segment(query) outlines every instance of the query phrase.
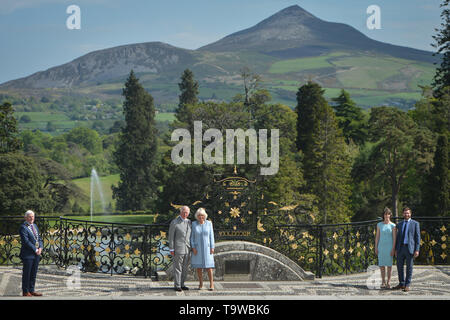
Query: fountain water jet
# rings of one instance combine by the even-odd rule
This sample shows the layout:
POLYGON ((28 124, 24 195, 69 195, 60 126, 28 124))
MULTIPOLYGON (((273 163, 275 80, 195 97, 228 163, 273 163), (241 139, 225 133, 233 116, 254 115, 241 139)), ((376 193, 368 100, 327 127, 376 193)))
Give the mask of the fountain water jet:
POLYGON ((92 223, 92 219, 94 211, 94 187, 97 186, 97 188, 101 203, 102 207, 102 213, 106 212, 105 200, 104 199, 102 188, 98 175, 94 167, 91 171, 90 190, 90 218, 92 223))

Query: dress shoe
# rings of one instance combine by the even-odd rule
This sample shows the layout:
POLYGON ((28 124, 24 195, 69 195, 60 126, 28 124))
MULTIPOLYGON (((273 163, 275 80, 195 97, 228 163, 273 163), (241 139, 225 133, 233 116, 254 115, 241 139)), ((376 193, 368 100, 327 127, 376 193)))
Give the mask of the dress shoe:
POLYGON ((30 297, 33 295, 31 293, 27 292, 28 293, 23 293, 23 295, 22 296, 26 297, 30 297))
POLYGON ((399 284, 391 289, 395 290, 404 289, 405 289, 405 286, 403 286, 400 284, 399 284))
POLYGON ((185 286, 182 286, 181 289, 183 290, 187 290, 185 291, 189 290, 189 288, 185 286))
POLYGON ((176 286, 175 291, 180 292, 184 291, 181 289, 183 288, 178 287, 177 288, 176 286))
POLYGON ((403 290, 405 292, 409 292, 410 291, 410 287, 406 286, 403 290))
POLYGON ((32 292, 31 295, 34 296, 42 296, 42 293, 38 292, 32 292))

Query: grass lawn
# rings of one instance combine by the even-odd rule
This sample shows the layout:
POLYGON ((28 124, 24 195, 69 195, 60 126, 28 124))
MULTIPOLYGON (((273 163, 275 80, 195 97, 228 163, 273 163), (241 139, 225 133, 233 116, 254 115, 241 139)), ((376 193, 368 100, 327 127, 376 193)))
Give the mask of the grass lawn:
POLYGON ((175 114, 176 113, 157 113, 155 117, 155 120, 158 121, 167 121, 171 122, 175 120, 176 119, 175 114))
MULTIPOLYGON (((117 185, 120 178, 119 174, 100 177, 99 178, 102 189, 106 206, 108 207, 110 203, 113 208, 115 207, 115 201, 112 197, 112 191, 111 187, 113 184, 117 185)), ((71 181, 76 184, 80 189, 82 189, 88 200, 78 203, 88 213, 90 209, 90 184, 91 180, 90 176, 85 178, 75 179, 71 181)), ((99 197, 98 190, 94 188, 94 214, 102 211, 100 198, 99 197)))

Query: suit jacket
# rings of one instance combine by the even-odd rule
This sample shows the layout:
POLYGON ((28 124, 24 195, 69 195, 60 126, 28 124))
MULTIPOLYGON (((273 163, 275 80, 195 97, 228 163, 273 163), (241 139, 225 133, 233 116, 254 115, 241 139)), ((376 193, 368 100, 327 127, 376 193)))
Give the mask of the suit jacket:
MULTIPOLYGON (((418 222, 412 219, 409 221, 408 234, 408 249, 411 254, 413 255, 414 251, 419 251, 420 247, 420 226, 418 222)), ((399 251, 400 249, 401 242, 403 238, 403 228, 405 221, 403 220, 397 224, 396 250, 399 251)))
POLYGON ((36 257, 36 250, 38 249, 36 246, 36 242, 39 242, 39 247, 43 249, 43 242, 36 224, 32 224, 37 234, 38 239, 36 239, 28 223, 24 222, 21 226, 19 231, 21 239, 21 248, 19 257, 22 259, 32 259, 36 257))
POLYGON ((184 220, 179 216, 173 220, 170 224, 169 231, 169 249, 175 251, 175 254, 189 254, 191 246, 190 244, 191 226, 191 222, 188 218, 186 222, 182 221, 184 220))

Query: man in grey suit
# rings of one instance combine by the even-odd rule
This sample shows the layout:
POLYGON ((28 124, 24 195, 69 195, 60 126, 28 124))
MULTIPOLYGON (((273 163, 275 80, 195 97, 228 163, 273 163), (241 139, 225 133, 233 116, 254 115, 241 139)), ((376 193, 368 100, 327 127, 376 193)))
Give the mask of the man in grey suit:
POLYGON ((179 216, 170 222, 169 233, 169 246, 170 252, 173 257, 174 281, 175 291, 189 290, 184 283, 186 278, 189 265, 191 248, 190 244, 191 226, 191 222, 188 218, 190 212, 190 208, 186 206, 181 207, 179 216))

